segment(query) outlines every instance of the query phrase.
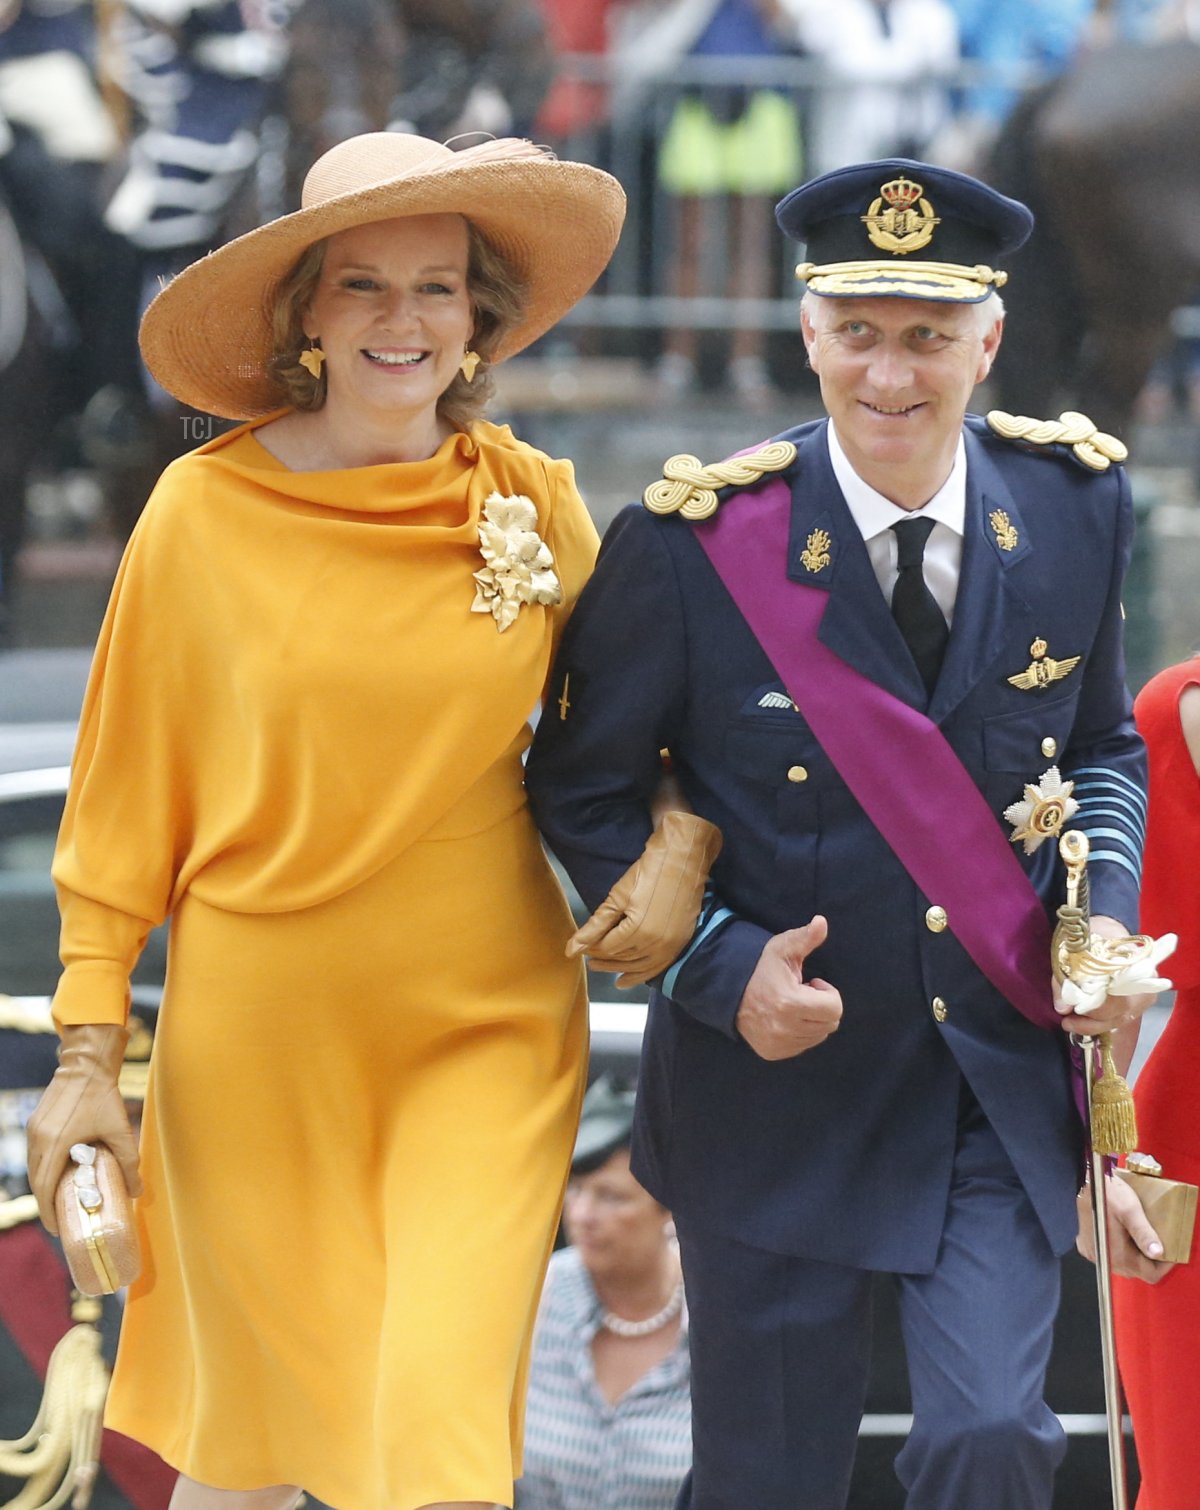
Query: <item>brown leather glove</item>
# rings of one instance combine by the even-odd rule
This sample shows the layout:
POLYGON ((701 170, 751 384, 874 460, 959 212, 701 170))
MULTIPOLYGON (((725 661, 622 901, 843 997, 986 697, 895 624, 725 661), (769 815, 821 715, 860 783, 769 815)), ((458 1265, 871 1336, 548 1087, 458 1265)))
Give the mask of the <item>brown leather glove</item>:
POLYGON ((64 1025, 57 1069, 27 1125, 29 1185, 37 1199, 42 1222, 51 1233, 57 1233, 54 1204, 57 1187, 68 1164, 70 1147, 76 1143, 103 1143, 116 1155, 130 1195, 141 1194, 137 1145, 118 1086, 118 1079, 129 1034, 124 1026, 115 1024, 64 1025))
POLYGON ((716 826, 688 812, 668 811, 648 840, 641 856, 614 885, 604 901, 570 939, 566 952, 572 958, 584 952, 595 969, 619 973, 616 985, 626 987, 644 983, 668 968, 691 939, 699 914, 709 870, 722 849, 722 834, 716 826))

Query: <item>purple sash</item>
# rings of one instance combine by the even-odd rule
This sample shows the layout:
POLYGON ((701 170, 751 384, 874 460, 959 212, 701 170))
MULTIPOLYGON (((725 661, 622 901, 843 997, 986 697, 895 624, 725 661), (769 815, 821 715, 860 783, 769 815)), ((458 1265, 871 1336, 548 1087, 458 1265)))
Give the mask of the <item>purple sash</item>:
POLYGON ((740 493, 734 506, 727 504, 711 519, 693 526, 695 536, 828 757, 922 892, 947 910, 950 928, 985 977, 1035 1026, 1057 1030, 1061 1021, 1053 1006, 1050 971, 1050 928, 1043 906, 989 805, 936 725, 836 656, 817 637, 827 593, 787 579, 790 488, 779 478, 757 491, 740 493))

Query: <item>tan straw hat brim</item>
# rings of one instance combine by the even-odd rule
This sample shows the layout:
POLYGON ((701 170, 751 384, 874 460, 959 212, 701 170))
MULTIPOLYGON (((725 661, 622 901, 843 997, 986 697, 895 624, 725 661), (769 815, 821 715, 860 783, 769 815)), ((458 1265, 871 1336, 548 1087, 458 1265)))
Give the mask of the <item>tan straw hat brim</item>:
POLYGON ((400 216, 454 213, 464 215, 519 274, 527 289, 524 315, 491 359, 494 363, 515 354, 550 328, 590 289, 612 256, 624 218, 625 196, 616 180, 596 167, 558 159, 527 142, 504 138, 458 152, 422 138, 394 133, 373 133, 343 142, 319 159, 306 179, 302 209, 245 234, 185 269, 157 295, 143 318, 139 341, 149 371, 170 394, 200 411, 239 420, 255 418, 279 407, 285 397, 267 373, 272 350, 271 311, 277 286, 309 246, 343 229, 400 216))

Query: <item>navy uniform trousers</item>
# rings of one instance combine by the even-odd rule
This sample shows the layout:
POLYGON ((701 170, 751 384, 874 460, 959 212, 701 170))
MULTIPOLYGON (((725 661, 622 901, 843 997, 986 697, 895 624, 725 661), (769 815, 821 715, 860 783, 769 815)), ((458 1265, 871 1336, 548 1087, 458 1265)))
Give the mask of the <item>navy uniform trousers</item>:
MULTIPOLYGON (((930 1274, 895 1274, 912 1394, 914 1426, 895 1464, 911 1510, 1050 1510, 1054 1474, 1066 1450, 1066 1437, 1042 1396, 1059 1298, 1060 1267, 1007 1155, 963 1081, 956 1152, 943 1236, 935 1268, 930 1274)), ((871 1272, 775 1254, 700 1230, 676 1218, 689 1304, 689 1337, 693 1366, 694 1466, 675 1505, 681 1510, 843 1510, 848 1494, 871 1357, 871 1272)))

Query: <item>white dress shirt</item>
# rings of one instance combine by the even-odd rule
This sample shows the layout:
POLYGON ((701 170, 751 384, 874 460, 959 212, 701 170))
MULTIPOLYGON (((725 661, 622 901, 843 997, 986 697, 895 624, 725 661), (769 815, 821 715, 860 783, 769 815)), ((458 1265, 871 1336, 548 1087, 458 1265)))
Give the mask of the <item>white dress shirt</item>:
POLYGON ((907 519, 930 518, 935 521, 924 552, 924 575, 928 588, 944 614, 948 624, 952 624, 961 567, 965 517, 966 460, 964 443, 960 435, 950 475, 933 497, 918 510, 905 510, 890 501, 860 478, 843 451, 832 420, 827 427, 829 452, 834 472, 851 513, 864 539, 877 578, 889 606, 898 575, 898 543, 891 526, 907 519))

